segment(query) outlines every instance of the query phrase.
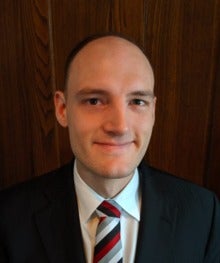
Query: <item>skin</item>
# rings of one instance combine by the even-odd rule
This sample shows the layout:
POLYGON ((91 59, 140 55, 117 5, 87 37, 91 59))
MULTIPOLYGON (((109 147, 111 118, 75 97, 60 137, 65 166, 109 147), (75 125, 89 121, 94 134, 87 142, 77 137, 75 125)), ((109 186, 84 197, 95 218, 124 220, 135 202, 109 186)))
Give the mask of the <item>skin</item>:
POLYGON ((135 168, 137 167, 144 156, 149 143, 155 119, 155 109, 156 99, 153 94, 154 90, 154 78, 152 69, 149 62, 140 49, 128 41, 118 37, 110 36, 94 40, 85 46, 76 56, 70 65, 69 76, 65 92, 57 91, 54 97, 57 121, 64 127, 68 127, 71 147, 76 159, 78 171, 82 179, 99 194, 106 198, 110 198, 116 195, 126 186, 133 176, 135 168))

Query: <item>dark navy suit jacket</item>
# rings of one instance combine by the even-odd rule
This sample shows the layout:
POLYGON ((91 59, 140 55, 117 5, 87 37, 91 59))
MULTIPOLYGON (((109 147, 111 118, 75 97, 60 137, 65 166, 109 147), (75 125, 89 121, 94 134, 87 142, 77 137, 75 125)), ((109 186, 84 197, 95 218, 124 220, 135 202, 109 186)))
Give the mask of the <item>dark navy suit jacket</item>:
MULTIPOLYGON (((25 263, 84 263, 85 259, 73 179, 73 162, 49 174, 0 192, 0 262, 25 263)), ((139 169, 142 191, 142 201, 141 216, 136 253, 136 263, 216 263, 220 263, 220 205, 215 195, 211 192, 193 184, 141 164, 139 169)))

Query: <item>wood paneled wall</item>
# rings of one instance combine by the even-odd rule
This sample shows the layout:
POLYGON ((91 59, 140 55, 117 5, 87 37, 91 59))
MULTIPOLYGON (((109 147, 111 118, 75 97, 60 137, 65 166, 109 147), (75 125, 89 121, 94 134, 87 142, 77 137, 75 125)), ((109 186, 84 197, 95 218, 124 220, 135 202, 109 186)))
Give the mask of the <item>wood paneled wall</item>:
POLYGON ((156 122, 152 139, 146 158, 150 164, 213 190, 220 196, 220 105, 220 0, 193 0, 189 1, 179 0, 68 0, 16 0, 12 1, 0 0, 0 118, 1 122, 0 137, 0 164, 1 168, 0 183, 1 188, 23 181, 58 167, 72 158, 68 140, 67 131, 58 126, 54 117, 53 94, 56 89, 62 89, 64 77, 63 71, 65 59, 71 48, 80 40, 89 34, 112 31, 121 32, 128 35, 144 46, 155 71, 156 82, 155 91, 157 98, 156 122))

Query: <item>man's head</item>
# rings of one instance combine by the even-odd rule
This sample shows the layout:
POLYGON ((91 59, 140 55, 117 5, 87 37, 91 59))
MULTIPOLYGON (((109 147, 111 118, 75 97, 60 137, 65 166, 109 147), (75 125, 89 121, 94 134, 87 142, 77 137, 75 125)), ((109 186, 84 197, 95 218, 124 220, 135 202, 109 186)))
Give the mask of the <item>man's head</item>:
POLYGON ((57 91, 55 97, 56 115, 59 123, 64 127, 68 126, 71 146, 77 161, 78 170, 82 178, 92 187, 97 191, 97 182, 109 180, 122 179, 117 182, 128 182, 132 176, 135 169, 138 165, 143 157, 147 149, 153 128, 155 115, 154 79, 153 72, 149 62, 141 50, 133 43, 123 38, 116 36, 106 36, 94 39, 82 47, 69 63, 65 92, 57 91))

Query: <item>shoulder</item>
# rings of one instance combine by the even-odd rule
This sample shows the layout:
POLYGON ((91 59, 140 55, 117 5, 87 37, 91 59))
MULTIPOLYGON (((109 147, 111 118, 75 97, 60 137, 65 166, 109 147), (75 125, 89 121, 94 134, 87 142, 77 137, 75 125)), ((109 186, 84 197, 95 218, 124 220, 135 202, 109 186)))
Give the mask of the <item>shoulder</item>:
POLYGON ((158 209, 159 206, 163 210, 176 211, 176 223, 179 227, 179 229, 189 229, 199 234, 200 232, 207 236, 210 235, 214 230, 217 236, 218 246, 220 243, 220 203, 215 193, 205 188, 188 181, 176 177, 170 174, 142 164, 139 169, 142 186, 142 197, 143 203, 154 204, 152 209, 158 209))
POLYGON ((175 203, 184 204, 189 203, 187 204, 199 203, 201 207, 206 208, 214 207, 213 206, 216 202, 219 206, 219 201, 215 194, 211 191, 207 189, 192 182, 177 177, 169 173, 156 169, 145 164, 141 163, 139 170, 141 175, 141 179, 143 183, 143 187, 149 187, 153 188, 154 192, 166 198, 174 200, 175 203))
POLYGON ((205 258, 210 262, 216 262, 220 257, 220 208, 219 198, 211 191, 193 183, 176 177, 170 174, 145 165, 146 164, 141 164, 139 168, 140 177, 142 182, 142 196, 143 204, 145 204, 145 208, 151 207, 152 210, 163 211, 163 214, 171 214, 175 222, 175 232, 176 238, 180 237, 186 242, 184 246, 187 245, 189 249, 192 244, 197 244, 197 246, 205 247, 202 251, 206 250, 205 258))
POLYGON ((73 163, 71 162, 57 169, 40 176, 35 177, 29 180, 9 187, 0 191, 0 207, 1 213, 3 209, 8 209, 8 207, 14 207, 19 206, 20 202, 24 206, 28 204, 30 200, 35 197, 39 199, 40 193, 45 193, 48 191, 52 191, 56 188, 61 188, 65 185, 72 175, 73 163))

